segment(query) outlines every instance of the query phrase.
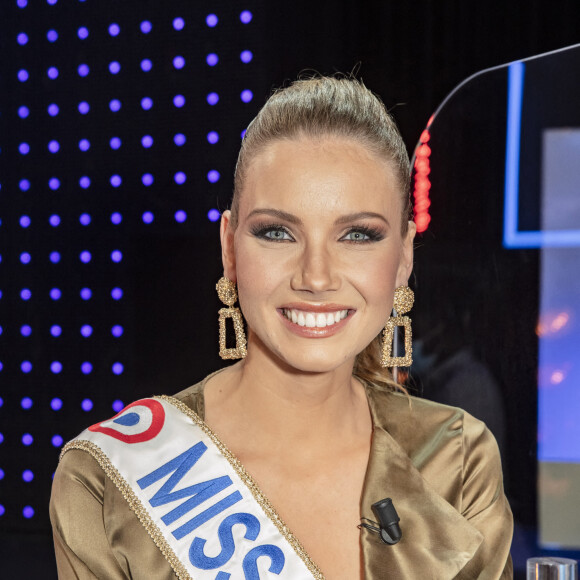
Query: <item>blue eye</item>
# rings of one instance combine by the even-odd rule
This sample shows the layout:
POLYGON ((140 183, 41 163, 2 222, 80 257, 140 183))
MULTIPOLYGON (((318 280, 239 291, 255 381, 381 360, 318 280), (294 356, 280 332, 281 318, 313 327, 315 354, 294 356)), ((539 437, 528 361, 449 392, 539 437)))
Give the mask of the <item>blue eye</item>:
POLYGON ((288 240, 292 240, 292 238, 286 230, 280 229, 271 229, 263 232, 262 235, 264 238, 277 241, 288 240))
POLYGON ((251 229, 251 233, 258 238, 278 242, 293 241, 294 239, 288 230, 284 226, 268 224, 258 224, 251 229))
POLYGON ((357 242, 370 240, 371 239, 369 235, 361 231, 356 231, 356 230, 348 233, 348 234, 343 238, 349 241, 353 241, 357 242))

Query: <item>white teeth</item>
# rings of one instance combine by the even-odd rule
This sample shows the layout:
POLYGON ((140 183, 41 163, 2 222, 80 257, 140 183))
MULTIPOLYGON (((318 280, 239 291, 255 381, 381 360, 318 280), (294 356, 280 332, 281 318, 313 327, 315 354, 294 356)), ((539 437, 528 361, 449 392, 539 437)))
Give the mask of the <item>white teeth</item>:
POLYGON ((348 316, 348 310, 343 310, 326 313, 320 313, 308 312, 291 309, 285 309, 283 313, 286 318, 296 324, 310 328, 322 328, 334 325, 348 316))

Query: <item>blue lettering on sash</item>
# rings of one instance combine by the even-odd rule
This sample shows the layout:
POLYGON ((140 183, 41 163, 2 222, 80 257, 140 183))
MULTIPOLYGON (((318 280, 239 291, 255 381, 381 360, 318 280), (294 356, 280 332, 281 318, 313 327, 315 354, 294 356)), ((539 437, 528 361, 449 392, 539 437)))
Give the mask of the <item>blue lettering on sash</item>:
POLYGON ((218 568, 228 562, 235 552, 235 544, 232 532, 233 525, 240 524, 245 525, 246 531, 243 538, 253 541, 258 537, 260 530, 260 522, 256 517, 248 513, 236 513, 225 518, 220 525, 218 531, 218 538, 222 549, 218 555, 214 557, 209 557, 204 554, 204 547, 207 540, 197 537, 194 539, 190 547, 189 554, 189 558, 192 564, 201 569, 208 570, 218 568))
POLYGON ((258 569, 256 563, 257 559, 262 556, 266 556, 270 558, 271 562, 269 572, 279 575, 284 566, 285 560, 284 554, 280 548, 271 544, 254 547, 245 557, 243 563, 243 567, 244 575, 246 580, 260 580, 258 569))

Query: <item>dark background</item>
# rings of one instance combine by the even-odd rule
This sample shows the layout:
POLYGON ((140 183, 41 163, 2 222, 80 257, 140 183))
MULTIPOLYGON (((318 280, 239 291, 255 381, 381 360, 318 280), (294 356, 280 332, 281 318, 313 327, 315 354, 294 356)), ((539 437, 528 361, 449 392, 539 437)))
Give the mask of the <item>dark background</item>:
MULTIPOLYGON (((482 69, 579 42, 580 12, 576 2, 354 2, 245 2, 196 1, 134 2, 59 0, 53 3, 30 0, 24 8, 9 0, 0 5, 0 254, 0 326, 0 398, 0 430, 4 438, 0 446, 0 503, 6 511, 0 518, 0 577, 54 577, 47 509, 51 475, 58 459, 58 449, 49 442, 55 432, 68 440, 88 425, 112 414, 111 402, 179 390, 218 368, 215 281, 221 275, 217 226, 205 217, 209 208, 227 208, 240 133, 272 90, 305 72, 356 72, 394 114, 411 153, 434 109, 461 80, 482 69), (81 138, 91 138, 91 151, 81 155, 76 145, 81 138), (47 153, 46 143, 57 138, 62 146, 57 155, 47 153), (107 105, 112 97, 123 100, 121 112, 113 114, 107 105), (218 91, 221 101, 214 107, 207 106, 205 94, 218 91), (50 190, 45 183, 56 174, 62 182, 58 193, 50 190), (154 99, 154 109, 145 112, 138 104, 145 95, 154 99), (186 68, 177 71, 171 64, 176 54, 186 57, 186 68), (50 82, 45 75, 48 66, 59 66, 59 79, 50 82), (153 71, 145 74, 138 66, 143 57, 153 60, 153 71), (80 100, 92 103, 89 115, 79 115, 76 108, 80 100), (53 119, 45 113, 50 102, 58 102, 61 112, 53 119), (220 132, 219 144, 209 145, 205 136, 210 129, 220 132), (77 254, 88 249, 94 254, 90 264, 80 264, 77 254), (82 79, 75 73, 80 63, 88 63, 92 73, 82 79), (253 52, 252 63, 241 64, 238 55, 245 48, 253 52), (153 186, 144 187, 139 178, 148 171, 156 177, 153 186), (79 226, 78 216, 85 211, 93 217, 90 227, 79 226), (217 27, 206 27, 205 17, 212 12, 220 16, 217 27), (139 141, 146 134, 154 136, 154 147, 144 150, 139 141), (121 62, 121 74, 109 75, 107 66, 113 60, 121 62), (94 332, 87 340, 79 334, 80 325, 90 323, 94 332), (94 367, 90 376, 79 372, 80 363, 89 359, 94 367), (124 252, 121 264, 112 263, 108 255, 117 248, 124 252), (253 101, 243 104, 238 96, 243 89, 253 90, 253 101), (120 227, 111 225, 109 215, 118 210, 124 218, 120 227), (177 171, 187 172, 187 183, 178 186, 172 178, 177 171), (92 288, 92 300, 82 301, 77 294, 82 287, 92 288), (143 19, 153 23, 152 32, 144 36, 138 28, 143 19), (205 54, 219 53, 219 65, 207 67, 205 54), (63 220, 58 228, 49 227, 47 219, 56 212, 63 220), (252 11, 252 22, 243 25, 238 16, 243 9, 252 11), (209 183, 205 176, 213 168, 222 175, 218 183, 209 183), (49 300, 48 291, 57 286, 63 291, 60 301, 49 300), (111 22, 119 23, 122 32, 114 38, 106 30, 111 22), (17 71, 25 67, 31 75, 26 83, 17 82, 17 71), (49 405, 56 395, 63 400, 63 409, 55 413, 49 405), (78 179, 85 174, 92 178, 89 190, 79 188, 78 179), (90 28, 89 38, 81 42, 76 35, 79 26, 90 28), (113 135, 124 141, 118 152, 107 146, 113 135), (24 47, 17 44, 16 35, 24 29, 30 39, 24 47), (187 97, 183 109, 171 105, 176 93, 187 97), (110 337, 111 325, 123 324, 123 337, 110 337), (186 133, 187 144, 176 148, 172 136, 186 133), (45 41, 47 29, 59 30, 58 42, 45 41), (122 174, 122 187, 111 188, 109 176, 122 174), (49 370, 52 361, 61 360, 64 370, 56 375, 49 370), (140 216, 147 210, 156 215, 153 224, 144 224, 140 216), (33 261, 25 267, 18 258, 22 251, 30 252, 33 261), (18 297, 22 288, 31 288, 33 298, 25 302, 18 297), (185 28, 177 31, 171 24, 176 16, 185 18, 185 28), (64 329, 57 341, 48 330, 56 323, 64 329), (19 329, 25 323, 34 327, 31 337, 23 337, 19 329), (122 286, 123 299, 111 300, 110 290, 122 286), (30 191, 22 192, 18 184, 25 177, 32 181, 30 191), (48 262, 48 251, 61 252, 59 264, 48 262), (33 469, 34 481, 22 482, 22 470, 33 469), (15 113, 25 103, 31 115, 23 120, 15 113), (32 146, 27 157, 17 153, 22 141, 32 146), (113 362, 125 365, 121 376, 110 373, 113 362), (32 225, 25 229, 18 224, 21 215, 29 215, 32 225), (20 371, 24 359, 34 363, 31 374, 20 371), (23 506, 34 506, 34 518, 22 517, 23 506), (88 397, 95 406, 87 413, 79 405, 88 397), (33 434, 34 444, 22 446, 22 434, 33 434), (183 224, 173 218, 178 209, 188 213, 183 224), (35 402, 29 410, 21 406, 25 395, 35 402)), ((507 413, 522 413, 515 440, 505 451, 506 483, 518 525, 513 553, 518 565, 535 553, 535 394, 507 381, 514 359, 534 383, 535 345, 529 337, 524 349, 503 356, 498 348, 478 351, 504 390, 507 413)), ((416 291, 425 312, 449 277, 456 277, 458 294, 475 255, 484 271, 495 268, 480 241, 497 239, 499 224, 487 218, 475 239, 466 229, 467 245, 457 249, 462 236, 444 238, 445 227, 461 212, 497 214, 502 209, 475 196, 471 201, 433 200, 434 226, 418 239, 416 291), (425 258, 439 255, 443 265, 454 251, 459 256, 446 271, 425 258)), ((527 283, 537 278, 537 256, 530 251, 501 263, 502 284, 524 288, 523 299, 534 312, 538 291, 527 283)), ((514 325, 500 340, 516 344, 532 319, 514 325)), ((498 124, 499 134, 505 121, 485 114, 487 102, 483 101, 481 122, 498 124)), ((475 150, 478 163, 487 163, 486 151, 475 150)))

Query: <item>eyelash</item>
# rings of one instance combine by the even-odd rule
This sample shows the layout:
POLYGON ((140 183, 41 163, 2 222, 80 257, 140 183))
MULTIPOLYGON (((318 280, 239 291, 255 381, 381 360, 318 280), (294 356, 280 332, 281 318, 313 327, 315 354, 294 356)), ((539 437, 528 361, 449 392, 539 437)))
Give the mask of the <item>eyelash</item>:
MULTIPOLYGON (((291 241, 286 238, 274 238, 267 235, 270 232, 278 232, 283 233, 290 237, 293 242, 294 238, 286 227, 276 224, 257 224, 251 228, 251 233, 258 238, 274 242, 284 242, 291 241)), ((343 240, 349 243, 358 244, 362 244, 376 242, 384 239, 384 234, 379 230, 371 227, 363 226, 358 226, 350 228, 341 239, 353 233, 360 233, 368 237, 367 239, 357 240, 343 240)))

